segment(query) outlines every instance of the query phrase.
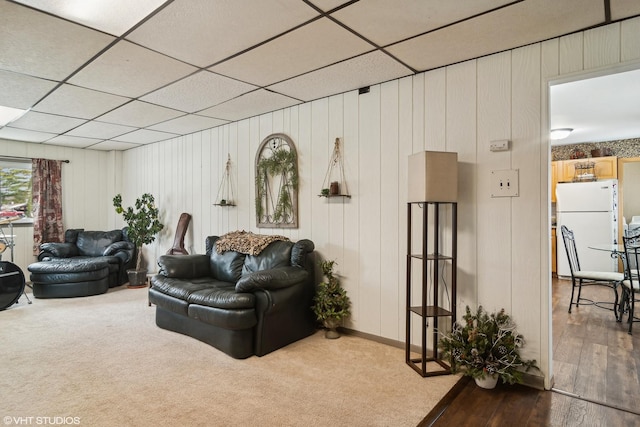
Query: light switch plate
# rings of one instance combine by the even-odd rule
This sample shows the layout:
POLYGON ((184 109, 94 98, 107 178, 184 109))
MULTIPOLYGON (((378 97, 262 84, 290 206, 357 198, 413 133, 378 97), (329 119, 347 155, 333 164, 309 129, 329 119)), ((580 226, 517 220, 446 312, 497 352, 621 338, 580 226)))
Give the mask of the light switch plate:
POLYGON ((492 152, 507 151, 509 150, 509 140, 494 140, 490 142, 490 151, 492 152))
POLYGON ((495 170, 491 172, 491 198, 502 197, 515 197, 519 196, 519 169, 514 169, 512 170, 495 170))

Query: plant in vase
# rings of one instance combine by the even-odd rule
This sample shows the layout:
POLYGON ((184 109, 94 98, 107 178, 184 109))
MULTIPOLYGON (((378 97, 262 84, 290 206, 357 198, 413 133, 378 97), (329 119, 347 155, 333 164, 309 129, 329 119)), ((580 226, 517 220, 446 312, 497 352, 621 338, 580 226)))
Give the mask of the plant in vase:
POLYGON ((150 193, 146 193, 136 200, 135 205, 125 208, 122 207, 122 198, 120 194, 116 195, 113 199, 113 204, 117 213, 122 215, 127 225, 127 234, 128 238, 136 247, 137 258, 135 270, 128 270, 130 287, 137 287, 145 285, 147 270, 142 267, 142 246, 153 242, 157 233, 158 233, 165 227, 159 220, 159 211, 155 204, 154 198, 150 193))
POLYGON ((524 337, 516 331, 516 326, 513 320, 503 309, 498 312, 489 314, 480 305, 474 314, 468 306, 461 322, 456 322, 451 333, 442 335, 439 342, 439 347, 445 357, 450 357, 452 373, 460 372, 475 379, 478 385, 485 388, 494 388, 498 377, 505 383, 522 383, 522 370, 527 371, 532 368, 537 368, 535 360, 523 360, 520 355, 520 350, 524 344, 524 337), (486 386, 482 381, 489 379, 496 380, 486 386))
POLYGON ((328 329, 325 333, 326 338, 334 339, 340 336, 336 329, 342 321, 350 315, 350 308, 351 304, 345 290, 341 286, 339 280, 333 273, 333 268, 336 261, 325 261, 319 264, 327 281, 319 284, 317 288, 312 309, 317 318, 328 329))

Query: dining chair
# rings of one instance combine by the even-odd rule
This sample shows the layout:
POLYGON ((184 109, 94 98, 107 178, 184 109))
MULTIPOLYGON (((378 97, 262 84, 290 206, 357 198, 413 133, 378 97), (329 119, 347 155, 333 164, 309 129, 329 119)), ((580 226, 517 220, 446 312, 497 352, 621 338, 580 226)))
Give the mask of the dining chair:
POLYGON ((612 310, 617 321, 621 321, 621 313, 622 307, 619 303, 618 286, 622 283, 625 278, 625 274, 617 272, 597 271, 581 270, 573 231, 562 225, 561 230, 570 269, 572 280, 571 298, 568 312, 571 313, 573 304, 577 307, 581 304, 595 305, 603 308, 607 307, 601 307, 601 302, 596 302, 581 296, 582 286, 593 285, 597 285, 606 286, 612 288, 614 292, 614 301, 612 310), (574 296, 576 288, 578 289, 576 299, 574 296))
POLYGON ((625 264, 626 272, 626 276, 622 284, 623 295, 622 296, 621 308, 628 310, 628 320, 629 326, 628 333, 632 334, 633 321, 640 321, 640 319, 636 319, 634 311, 636 301, 638 301, 638 296, 640 293, 640 269, 639 265, 640 255, 640 229, 628 233, 623 236, 623 241, 626 260, 625 264))

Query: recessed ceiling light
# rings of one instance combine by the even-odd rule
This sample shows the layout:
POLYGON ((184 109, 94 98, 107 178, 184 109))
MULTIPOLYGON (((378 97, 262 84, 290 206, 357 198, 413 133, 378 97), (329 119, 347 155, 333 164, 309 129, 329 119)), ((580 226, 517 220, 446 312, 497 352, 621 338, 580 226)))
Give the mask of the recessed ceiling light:
POLYGON ((15 108, 0 106, 0 127, 8 124, 24 115, 28 110, 17 109, 15 108))
POLYGON ((573 130, 572 128, 560 128, 556 129, 552 129, 550 132, 550 139, 553 140, 558 140, 563 139, 568 137, 573 130))

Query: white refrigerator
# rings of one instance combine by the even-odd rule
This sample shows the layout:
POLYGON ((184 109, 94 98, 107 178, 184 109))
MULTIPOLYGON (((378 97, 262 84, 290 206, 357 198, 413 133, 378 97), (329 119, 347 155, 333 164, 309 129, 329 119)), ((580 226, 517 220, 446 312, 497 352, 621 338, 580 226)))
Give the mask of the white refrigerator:
POLYGON ((607 251, 591 249, 590 246, 600 246, 617 244, 618 234, 618 180, 602 180, 589 182, 559 183, 556 187, 557 255, 557 272, 558 276, 570 277, 571 275, 564 243, 561 232, 561 226, 565 225, 569 230, 573 231, 581 269, 595 271, 618 271, 618 261, 607 251))

